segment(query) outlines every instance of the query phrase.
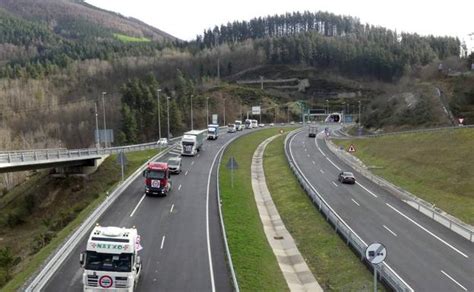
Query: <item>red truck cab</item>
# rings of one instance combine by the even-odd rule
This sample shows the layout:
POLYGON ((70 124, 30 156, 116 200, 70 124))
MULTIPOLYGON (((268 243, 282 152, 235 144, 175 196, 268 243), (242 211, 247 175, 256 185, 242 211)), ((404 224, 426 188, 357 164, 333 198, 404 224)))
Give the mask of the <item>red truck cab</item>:
POLYGON ((171 189, 170 173, 169 168, 167 163, 161 162, 150 162, 147 166, 143 173, 145 180, 145 195, 151 195, 166 196, 171 189))

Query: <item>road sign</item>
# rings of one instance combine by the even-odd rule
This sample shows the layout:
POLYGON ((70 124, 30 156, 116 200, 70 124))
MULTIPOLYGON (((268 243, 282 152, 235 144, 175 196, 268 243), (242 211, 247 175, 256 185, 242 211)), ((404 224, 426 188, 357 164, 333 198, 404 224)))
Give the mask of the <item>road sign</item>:
POLYGON ((367 260, 373 264, 379 264, 384 261, 385 258, 387 253, 386 249, 382 244, 378 243, 373 243, 367 247, 366 252, 366 256, 367 260))
POLYGON ((212 114, 212 124, 217 124, 218 122, 218 115, 216 114, 212 114))
POLYGON ((356 152, 355 146, 352 144, 351 144, 348 149, 349 150, 347 151, 351 153, 356 152))
POLYGON ((102 288, 109 288, 113 286, 113 281, 111 277, 107 275, 103 275, 99 280, 99 286, 102 288))
POLYGON ((252 115, 257 115, 261 114, 261 107, 259 106, 252 106, 252 115))
POLYGON ((230 157, 227 163, 226 167, 229 169, 238 169, 239 166, 238 165, 236 159, 235 161, 235 157, 231 156, 233 157, 230 157))
POLYGON ((124 152, 120 152, 117 156, 117 163, 120 165, 126 165, 128 162, 128 160, 124 152))
POLYGON ((464 118, 458 118, 459 124, 463 124, 464 120, 464 118))

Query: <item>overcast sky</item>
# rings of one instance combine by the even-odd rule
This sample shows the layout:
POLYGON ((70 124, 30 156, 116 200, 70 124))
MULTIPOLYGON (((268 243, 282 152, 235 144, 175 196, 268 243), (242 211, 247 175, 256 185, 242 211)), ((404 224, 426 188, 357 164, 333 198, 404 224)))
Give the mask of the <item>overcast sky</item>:
POLYGON ((422 0, 301 0, 275 0, 269 1, 247 0, 220 1, 212 0, 154 0, 85 0, 90 4, 128 16, 132 16, 183 40, 191 40, 198 34, 202 34, 204 29, 236 20, 248 20, 254 17, 297 11, 324 11, 357 17, 364 23, 382 26, 402 32, 414 32, 424 35, 428 34, 457 36, 462 40, 469 41, 469 47, 474 47, 474 41, 470 40, 468 33, 474 33, 474 0, 440 0, 436 1, 422 0))

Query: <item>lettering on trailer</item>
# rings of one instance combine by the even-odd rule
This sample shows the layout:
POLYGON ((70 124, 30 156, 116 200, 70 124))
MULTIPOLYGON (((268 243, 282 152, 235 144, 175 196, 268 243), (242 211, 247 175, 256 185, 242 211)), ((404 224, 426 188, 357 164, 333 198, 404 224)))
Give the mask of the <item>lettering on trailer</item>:
POLYGON ((373 264, 379 264, 384 261, 385 258, 387 253, 386 249, 382 244, 378 243, 373 243, 367 247, 366 252, 366 256, 367 260, 373 264))
POLYGON ((356 152, 355 146, 352 144, 351 144, 348 149, 349 150, 347 151, 351 153, 356 152))

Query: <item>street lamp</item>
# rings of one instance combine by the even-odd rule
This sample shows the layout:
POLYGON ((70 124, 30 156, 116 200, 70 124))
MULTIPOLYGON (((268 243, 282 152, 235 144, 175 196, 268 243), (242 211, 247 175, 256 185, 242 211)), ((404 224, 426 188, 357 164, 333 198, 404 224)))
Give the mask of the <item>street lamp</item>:
POLYGON ((226 124, 226 98, 224 98, 224 115, 223 113, 224 124, 223 126, 227 125, 226 124))
POLYGON ((359 129, 361 125, 361 102, 359 99, 358 104, 358 111, 359 109, 358 116, 359 116, 358 119, 359 129))
POLYGON ((161 129, 160 112, 160 95, 161 89, 158 88, 157 91, 157 111, 158 125, 159 135, 159 139, 161 139, 161 129))
POLYGON ((211 97, 206 97, 206 127, 207 125, 208 123, 209 125, 209 98, 211 97))
POLYGON ((96 144, 96 148, 99 149, 100 149, 100 140, 98 122, 98 105, 96 100, 95 105, 95 116, 96 132, 95 136, 96 144))
POLYGON ((329 113, 329 101, 330 100, 326 99, 326 109, 328 115, 329 113))
POLYGON ((105 105, 105 100, 104 98, 107 93, 108 92, 104 92, 106 91, 102 92, 102 96, 103 110, 103 118, 104 136, 104 148, 107 148, 107 143, 108 139, 106 131, 106 122, 105 105))
POLYGON ((167 101, 167 137, 169 141, 170 138, 170 122, 169 105, 169 100, 172 98, 168 96, 166 99, 167 101))
POLYGON ((193 95, 191 95, 191 130, 193 130, 193 95))

